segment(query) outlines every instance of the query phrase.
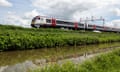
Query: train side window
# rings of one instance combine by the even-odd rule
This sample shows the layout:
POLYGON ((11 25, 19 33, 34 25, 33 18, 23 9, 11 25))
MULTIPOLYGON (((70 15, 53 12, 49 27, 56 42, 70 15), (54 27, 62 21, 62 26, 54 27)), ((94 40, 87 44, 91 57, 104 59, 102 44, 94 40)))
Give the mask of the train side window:
POLYGON ((84 24, 79 24, 79 26, 84 26, 84 24))
POLYGON ((57 21, 59 20, 55 21, 59 24, 63 24, 65 22, 61 21, 57 21))
POLYGON ((64 21, 64 24, 69 24, 69 22, 64 21))
POLYGON ((95 26, 98 28, 104 28, 101 26, 95 26))
POLYGON ((64 20, 64 24, 73 25, 75 24, 71 22, 65 22, 64 20))
POLYGON ((93 25, 88 25, 88 27, 93 27, 93 25))
POLYGON ((48 23, 51 23, 51 19, 46 19, 47 24, 48 23))

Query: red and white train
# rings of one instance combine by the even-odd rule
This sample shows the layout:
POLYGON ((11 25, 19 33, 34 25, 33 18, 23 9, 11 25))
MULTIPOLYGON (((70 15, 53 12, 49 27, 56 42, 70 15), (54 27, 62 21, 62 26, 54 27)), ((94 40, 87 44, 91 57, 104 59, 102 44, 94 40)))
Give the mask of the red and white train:
POLYGON ((94 25, 90 24, 85 24, 83 23, 70 21, 66 20, 62 20, 53 18, 49 18, 41 16, 37 16, 33 18, 31 24, 31 26, 35 28, 46 27, 63 28, 61 27, 67 28, 74 29, 78 30, 76 29, 80 30, 79 29, 94 30, 105 31, 116 32, 120 32, 120 29, 119 28, 115 28, 103 26, 94 25))

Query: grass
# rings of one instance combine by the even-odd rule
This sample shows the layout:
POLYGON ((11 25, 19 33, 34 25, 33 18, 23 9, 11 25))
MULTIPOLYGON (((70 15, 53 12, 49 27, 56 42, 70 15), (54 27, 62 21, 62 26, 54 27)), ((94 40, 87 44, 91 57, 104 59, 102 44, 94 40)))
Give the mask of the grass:
POLYGON ((70 46, 77 46, 81 45, 92 44, 107 43, 120 41, 120 36, 119 36, 120 34, 114 33, 111 32, 110 34, 109 32, 103 33, 105 32, 101 33, 95 33, 87 31, 86 32, 78 31, 68 30, 64 30, 49 28, 42 28, 38 29, 32 28, 25 28, 12 26, 8 26, 0 25, 0 51, 13 50, 25 50, 30 49, 47 48, 55 47, 70 46))
POLYGON ((116 49, 118 50, 114 50, 111 52, 97 56, 91 59, 87 60, 81 64, 76 64, 69 62, 66 63, 61 65, 56 64, 52 65, 49 65, 45 67, 36 69, 31 71, 32 72, 120 72, 120 67, 119 69, 120 65, 120 49, 116 49))

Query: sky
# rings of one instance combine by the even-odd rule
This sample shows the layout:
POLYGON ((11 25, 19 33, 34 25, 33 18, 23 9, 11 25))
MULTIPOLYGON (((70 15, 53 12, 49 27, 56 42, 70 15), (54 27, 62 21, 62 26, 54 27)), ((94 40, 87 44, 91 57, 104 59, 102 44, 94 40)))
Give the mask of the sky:
MULTIPOLYGON (((30 27, 31 19, 36 16, 38 15, 43 16, 52 17, 62 19, 76 21, 80 21, 80 17, 81 18, 84 20, 86 17, 91 18, 92 15, 95 18, 93 19, 100 18, 102 16, 105 20, 105 26, 115 27, 116 28, 120 28, 120 0, 0 0, 0 24, 15 25, 25 27, 30 27)), ((95 22, 89 22, 92 24, 97 23, 95 24, 101 25, 101 23, 95 22)))

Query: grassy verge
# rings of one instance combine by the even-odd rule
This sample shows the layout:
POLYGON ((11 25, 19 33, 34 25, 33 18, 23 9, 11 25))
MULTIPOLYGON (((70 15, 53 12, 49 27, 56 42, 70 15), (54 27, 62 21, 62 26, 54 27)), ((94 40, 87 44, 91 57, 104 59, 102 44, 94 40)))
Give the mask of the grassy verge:
POLYGON ((38 29, 31 28, 33 29, 25 28, 10 26, 6 26, 0 25, 0 51, 11 50, 20 50, 27 49, 44 48, 58 47, 65 46, 73 46, 80 45, 93 44, 104 43, 108 43, 113 42, 120 41, 120 36, 119 36, 120 34, 114 33, 99 33, 87 32, 75 31, 69 30, 71 31, 66 30, 54 29, 48 29, 44 28, 38 29))
POLYGON ((62 65, 61 66, 57 64, 53 65, 49 65, 43 68, 41 68, 31 71, 32 72, 120 72, 120 67, 119 69, 120 65, 120 49, 116 49, 118 50, 115 50, 112 52, 105 54, 103 54, 99 56, 97 56, 89 60, 88 60, 81 64, 77 64, 77 65, 70 62, 66 63, 62 65))

